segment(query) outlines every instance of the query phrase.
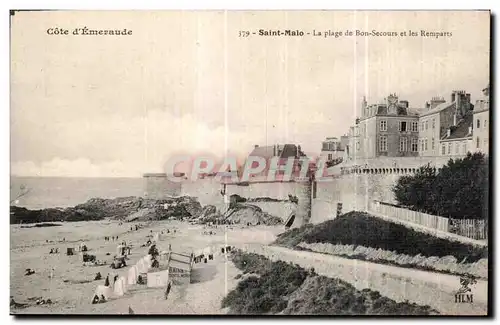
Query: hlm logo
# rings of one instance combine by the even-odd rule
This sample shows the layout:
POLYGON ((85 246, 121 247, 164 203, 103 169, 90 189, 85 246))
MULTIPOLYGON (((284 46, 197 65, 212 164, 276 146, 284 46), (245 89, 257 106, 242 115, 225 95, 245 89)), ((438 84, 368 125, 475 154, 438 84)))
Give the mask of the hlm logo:
POLYGON ((470 286, 476 284, 477 280, 473 277, 461 277, 460 280, 461 287, 457 292, 455 295, 455 303, 473 303, 473 294, 468 292, 472 292, 470 286))

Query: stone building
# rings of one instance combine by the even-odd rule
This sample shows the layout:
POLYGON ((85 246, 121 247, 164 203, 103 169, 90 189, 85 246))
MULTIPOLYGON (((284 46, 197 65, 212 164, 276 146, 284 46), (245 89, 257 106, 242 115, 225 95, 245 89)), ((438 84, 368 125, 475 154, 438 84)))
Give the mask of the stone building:
POLYGON ((363 98, 362 107, 362 115, 357 124, 358 134, 354 144, 355 145, 354 152, 348 154, 361 158, 392 157, 412 157, 418 155, 418 149, 417 145, 418 137, 418 115, 410 110, 408 101, 399 100, 397 94, 390 94, 383 103, 368 105, 365 98, 363 98))
POLYGON ((426 157, 464 155, 464 142, 467 142, 471 135, 469 133, 469 121, 473 106, 470 101, 470 95, 463 91, 452 91, 450 103, 441 97, 435 97, 426 103, 425 109, 419 116, 419 124, 418 151, 420 156, 426 157))
POLYGON ((360 151, 359 132, 359 119, 356 119, 356 123, 355 125, 350 127, 349 129, 348 136, 348 143, 346 147, 346 152, 347 160, 356 160, 361 153, 360 151))
POLYGON ((332 161, 338 159, 344 159, 346 154, 346 148, 348 145, 348 135, 343 135, 340 140, 336 137, 328 137, 322 142, 322 146, 321 150, 320 157, 328 161, 332 161))
MULTIPOLYGON (((264 170, 260 173, 256 175, 252 175, 252 178, 267 177, 271 168, 271 162, 273 158, 278 158, 278 162, 277 167, 281 168, 287 164, 289 158, 295 158, 294 162, 293 173, 299 173, 301 166, 301 161, 298 159, 306 156, 302 151, 300 145, 290 144, 285 144, 283 145, 277 144, 270 146, 263 146, 255 145, 254 150, 250 153, 249 157, 258 157, 263 158, 266 164, 264 170)), ((253 161, 251 168, 258 168, 258 162, 253 161)), ((284 171, 277 171, 276 175, 284 174, 284 171)))
POLYGON ((473 131, 473 137, 471 147, 471 152, 478 151, 485 153, 487 156, 489 153, 489 98, 489 92, 490 90, 489 85, 483 90, 483 98, 476 101, 473 111, 473 121, 472 125, 473 131))
POLYGON ((447 133, 444 135, 440 141, 439 148, 439 156, 448 156, 451 158, 459 158, 465 156, 470 150, 471 145, 473 136, 472 123, 473 117, 471 112, 462 119, 457 124, 452 126, 447 129, 447 133))

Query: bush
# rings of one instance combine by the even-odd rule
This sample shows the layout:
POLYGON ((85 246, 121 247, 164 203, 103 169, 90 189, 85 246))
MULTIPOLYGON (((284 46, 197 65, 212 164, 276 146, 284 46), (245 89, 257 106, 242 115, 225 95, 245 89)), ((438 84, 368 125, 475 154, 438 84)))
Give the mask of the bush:
POLYGON ((435 312, 429 307, 406 303, 398 303, 375 292, 368 289, 361 291, 356 290, 353 286, 339 279, 334 279, 312 274, 297 265, 292 265, 281 261, 273 262, 260 255, 235 251, 232 256, 236 266, 246 272, 252 270, 258 275, 250 276, 238 283, 237 287, 228 294, 222 301, 222 308, 229 307, 231 313, 244 314, 302 314, 357 315, 367 314, 414 315, 427 315, 435 312))
POLYGON ((488 219, 489 166, 483 153, 468 153, 466 158, 451 160, 438 172, 429 165, 419 168, 414 176, 402 176, 392 190, 398 203, 411 209, 425 212, 430 214, 458 219, 488 219))
POLYGON ((309 273, 302 268, 280 261, 274 263, 263 256, 252 253, 244 253, 239 250, 232 252, 232 260, 236 267, 242 270, 244 274, 249 273, 254 273, 259 276, 250 276, 238 283, 237 287, 226 296, 222 302, 222 308, 230 307, 232 313, 243 314, 273 314, 278 313, 287 307, 287 297, 301 286, 309 273))
POLYGON ((415 231, 404 226, 374 217, 366 213, 353 211, 335 219, 324 222, 314 226, 304 227, 287 232, 278 237, 274 244, 293 247, 302 242, 311 243, 324 243, 350 245, 358 245, 391 251, 412 256, 419 254, 427 257, 434 256, 441 257, 451 255, 459 261, 466 259, 470 264, 488 256, 487 247, 476 247, 472 245, 446 239, 435 237, 431 235, 415 231))

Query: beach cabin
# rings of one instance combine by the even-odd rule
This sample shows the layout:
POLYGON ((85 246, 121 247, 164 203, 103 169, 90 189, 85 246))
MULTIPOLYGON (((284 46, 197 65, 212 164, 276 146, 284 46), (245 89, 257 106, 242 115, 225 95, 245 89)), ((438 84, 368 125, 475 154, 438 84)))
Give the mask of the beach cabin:
POLYGON ((147 274, 147 287, 150 288, 167 287, 170 280, 169 275, 169 271, 168 269, 156 272, 151 272, 147 274))

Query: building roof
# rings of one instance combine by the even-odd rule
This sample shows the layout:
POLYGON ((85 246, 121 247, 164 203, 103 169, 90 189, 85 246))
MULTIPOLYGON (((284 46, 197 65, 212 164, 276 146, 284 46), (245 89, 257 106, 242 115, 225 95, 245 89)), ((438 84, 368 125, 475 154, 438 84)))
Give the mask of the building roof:
POLYGON ((422 112, 420 115, 421 117, 437 113, 453 106, 453 108, 455 108, 456 102, 454 101, 455 102, 448 103, 446 102, 438 105, 434 108, 428 111, 422 112))
POLYGON ((165 178, 167 177, 166 173, 145 173, 144 172, 143 177, 165 177, 165 178))
MULTIPOLYGON (((253 149, 249 156, 260 157, 261 157, 267 160, 272 158, 273 156, 274 158, 274 146, 258 146, 253 149)), ((282 158, 296 157, 297 151, 297 146, 294 144, 285 144, 284 146, 280 146, 281 154, 279 157, 282 158)), ((302 152, 300 156, 305 156, 302 152)))
POLYGON ((283 158, 296 157, 297 153, 297 148, 295 145, 291 144, 285 144, 281 154, 280 158, 283 158))
POLYGON ((458 122, 456 126, 451 128, 450 136, 445 135, 442 139, 443 140, 449 140, 465 138, 472 136, 472 133, 468 131, 473 124, 473 118, 472 114, 467 114, 464 118, 458 122))
POLYGON ((259 146, 254 148, 250 155, 251 156, 261 157, 267 159, 272 158, 274 155, 274 150, 273 146, 259 146))

